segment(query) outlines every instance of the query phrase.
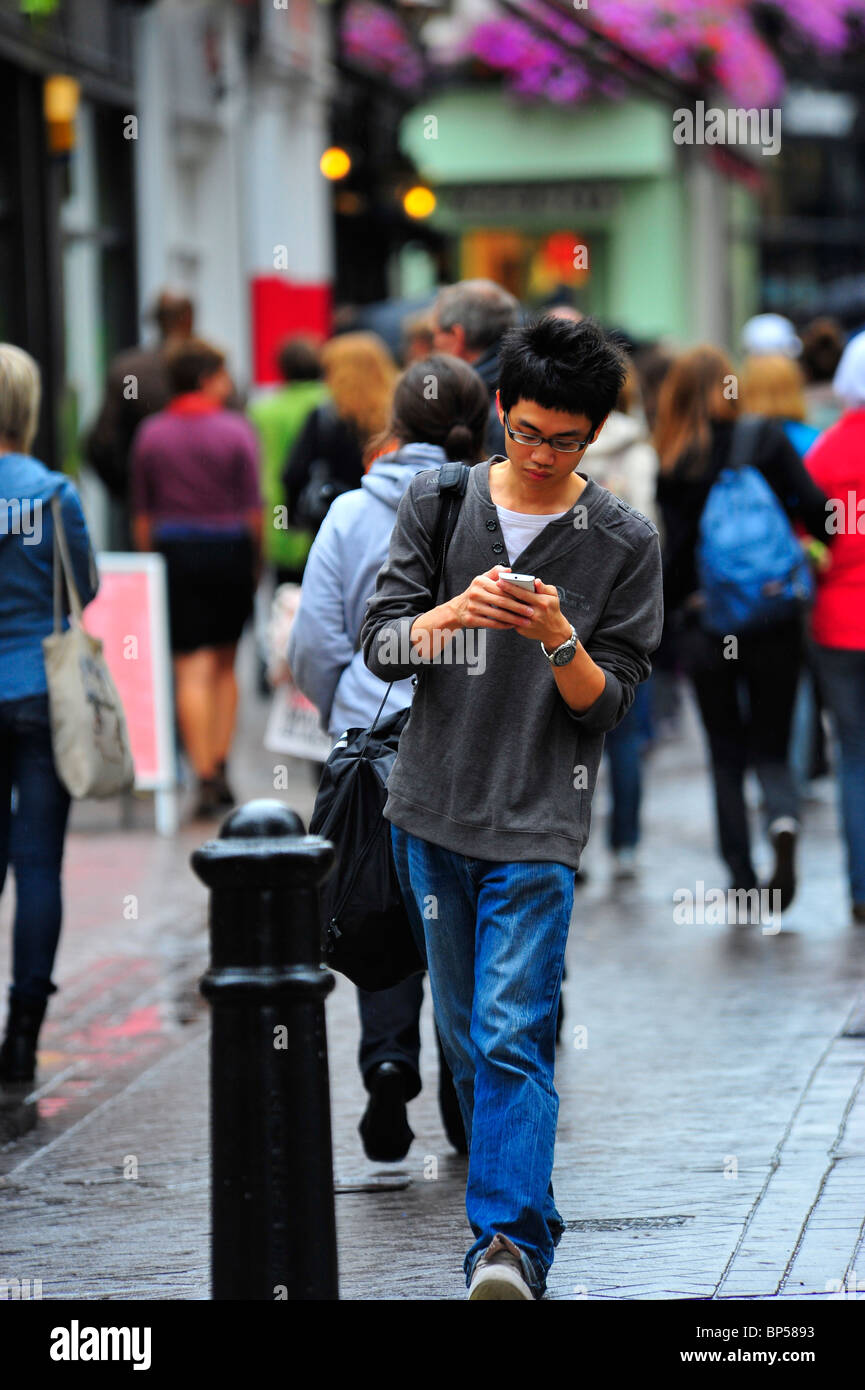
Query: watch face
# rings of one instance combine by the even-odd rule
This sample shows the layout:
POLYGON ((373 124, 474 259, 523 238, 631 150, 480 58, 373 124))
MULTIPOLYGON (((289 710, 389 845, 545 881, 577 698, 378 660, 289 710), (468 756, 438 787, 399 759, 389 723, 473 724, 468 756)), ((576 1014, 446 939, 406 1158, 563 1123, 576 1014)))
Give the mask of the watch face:
POLYGON ((554 665, 561 666, 567 664, 573 659, 576 649, 576 644, 568 642, 565 646, 564 650, 557 652, 551 659, 554 665))

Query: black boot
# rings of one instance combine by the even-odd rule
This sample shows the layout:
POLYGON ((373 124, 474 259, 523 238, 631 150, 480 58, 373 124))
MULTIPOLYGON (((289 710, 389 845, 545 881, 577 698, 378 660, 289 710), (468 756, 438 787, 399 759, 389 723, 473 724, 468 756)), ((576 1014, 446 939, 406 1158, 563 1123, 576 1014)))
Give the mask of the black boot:
POLYGON ((215 778, 217 798, 220 806, 232 807, 237 804, 235 795, 227 779, 227 762, 223 760, 217 764, 215 778))
POLYGON ((393 1162, 404 1158, 415 1136, 408 1124, 406 1110, 406 1078, 399 1064, 392 1062, 381 1062, 366 1078, 370 1099, 359 1126, 359 1131, 366 1155, 370 1160, 393 1162))
POLYGON ((469 1152, 462 1115, 451 1071, 443 1051, 437 1026, 436 1033, 439 1056, 439 1080, 438 1093, 439 1107, 444 1129, 450 1143, 457 1153, 465 1155, 469 1152))
POLYGON ((192 814, 194 819, 210 819, 222 816, 223 810, 217 778, 201 778, 198 780, 197 803, 192 814))
POLYGON ((38 1038, 48 1001, 11 995, 5 1037, 0 1051, 0 1081, 12 1083, 33 1081, 35 1075, 38 1038))
POLYGON ((769 835, 775 854, 775 862, 772 876, 767 886, 772 896, 772 909, 774 913, 776 900, 774 894, 778 894, 778 910, 785 911, 794 898, 796 890, 796 877, 795 864, 798 824, 791 818, 782 818, 769 827, 769 835))

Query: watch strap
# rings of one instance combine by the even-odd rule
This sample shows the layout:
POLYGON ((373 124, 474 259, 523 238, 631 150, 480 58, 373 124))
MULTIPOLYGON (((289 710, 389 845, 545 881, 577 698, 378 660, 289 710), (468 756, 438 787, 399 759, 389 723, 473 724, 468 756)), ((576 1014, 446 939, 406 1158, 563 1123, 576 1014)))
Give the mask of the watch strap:
POLYGON ((560 651, 565 647, 572 644, 576 647, 579 640, 576 630, 572 623, 570 637, 561 643, 551 651, 547 650, 543 642, 541 642, 542 650, 547 658, 551 660, 560 651))

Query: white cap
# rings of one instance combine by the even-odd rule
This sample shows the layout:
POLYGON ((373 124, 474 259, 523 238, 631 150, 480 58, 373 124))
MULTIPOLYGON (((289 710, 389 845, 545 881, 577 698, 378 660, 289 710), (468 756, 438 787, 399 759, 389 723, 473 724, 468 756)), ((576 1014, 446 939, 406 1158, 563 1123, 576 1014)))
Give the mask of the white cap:
POLYGON ((841 356, 833 381, 833 393, 850 406, 865 406, 865 332, 861 332, 848 342, 841 356))
POLYGON ((749 355, 762 355, 779 354, 797 358, 801 351, 802 344, 791 321, 783 316, 771 312, 751 317, 745 324, 742 331, 742 342, 745 353, 749 355))

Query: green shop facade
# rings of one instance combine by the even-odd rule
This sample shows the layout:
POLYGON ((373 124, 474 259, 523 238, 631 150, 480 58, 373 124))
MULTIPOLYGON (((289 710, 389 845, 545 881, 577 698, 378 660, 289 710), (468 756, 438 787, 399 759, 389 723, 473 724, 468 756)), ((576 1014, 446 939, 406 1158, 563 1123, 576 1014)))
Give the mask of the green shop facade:
MULTIPOLYGON (((567 110, 546 104, 520 105, 491 89, 453 88, 408 111, 400 131, 400 145, 437 198, 428 223, 452 242, 452 261, 459 276, 489 274, 530 303, 549 302, 561 286, 577 306, 641 339, 663 337, 684 344, 707 340, 735 348, 742 322, 757 309, 758 261, 756 184, 759 180, 758 156, 746 162, 739 153, 674 144, 672 110, 646 97, 567 110)), ((403 248, 399 276, 402 294, 417 294, 428 288, 433 269, 419 244, 403 248)))

